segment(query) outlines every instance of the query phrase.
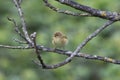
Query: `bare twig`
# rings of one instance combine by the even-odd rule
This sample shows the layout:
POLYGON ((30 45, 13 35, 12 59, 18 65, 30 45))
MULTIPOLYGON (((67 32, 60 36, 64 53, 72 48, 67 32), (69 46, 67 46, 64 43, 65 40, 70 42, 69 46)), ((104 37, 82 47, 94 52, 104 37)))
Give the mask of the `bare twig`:
POLYGON ((22 28, 24 35, 26 39, 29 43, 31 45, 33 45, 33 43, 30 38, 27 31, 26 26, 25 20, 23 14, 22 10, 21 9, 20 5, 17 0, 13 0, 13 2, 14 2, 19 14, 21 20, 22 28))
POLYGON ((90 14, 95 17, 99 17, 104 19, 111 20, 116 21, 114 20, 119 21, 120 19, 120 14, 116 12, 104 11, 92 8, 88 6, 83 5, 78 3, 73 0, 54 0, 60 2, 62 4, 64 4, 71 7, 76 9, 90 14))
POLYGON ((82 43, 82 44, 79 45, 75 51, 76 53, 80 52, 80 51, 89 41, 95 37, 102 31, 109 26, 115 22, 116 21, 110 21, 106 22, 103 26, 99 28, 87 37, 82 43))
POLYGON ((48 0, 43 0, 47 7, 48 7, 54 11, 58 12, 59 13, 63 13, 68 15, 77 16, 84 16, 84 17, 86 16, 89 17, 87 16, 91 17, 91 14, 85 13, 77 13, 67 10, 62 10, 58 8, 55 7, 48 2, 48 0))
POLYGON ((4 48, 13 49, 32 49, 32 47, 28 46, 14 46, 4 45, 0 45, 0 48, 4 48))
POLYGON ((87 37, 76 49, 73 53, 74 54, 70 54, 72 55, 66 59, 67 62, 66 63, 72 60, 72 59, 76 54, 80 52, 83 47, 92 39, 95 37, 102 31, 107 27, 115 22, 116 21, 108 21, 108 22, 103 25, 103 26, 99 28, 94 32, 87 37))
POLYGON ((14 41, 19 43, 20 44, 27 44, 27 42, 16 39, 14 39, 14 41))
POLYGON ((41 62, 37 64, 41 64, 42 68, 45 68, 46 66, 46 65, 43 60, 40 54, 40 50, 38 48, 36 44, 36 33, 35 31, 32 35, 31 33, 31 39, 33 40, 34 44, 35 51, 38 59, 38 60, 41 62))
MULTIPOLYGON (((77 57, 88 59, 97 60, 98 60, 102 61, 116 64, 120 64, 120 60, 116 60, 111 58, 105 57, 94 55, 87 54, 83 53, 79 53, 74 56, 77 57)), ((70 56, 73 52, 71 51, 67 51, 58 49, 52 50, 54 49, 50 48, 44 46, 38 45, 37 47, 40 51, 49 52, 53 52, 53 54, 58 54, 70 56)), ((0 48, 4 48, 13 49, 32 49, 35 47, 23 46, 12 46, 4 45, 0 45, 0 48)), ((41 66, 41 64, 35 61, 36 64, 40 66, 41 66)), ((46 64, 44 65, 47 67, 48 67, 46 64)))
POLYGON ((15 27, 15 30, 19 35, 21 37, 26 41, 27 41, 28 44, 28 42, 21 32, 20 31, 17 24, 14 19, 7 17, 7 19, 13 23, 15 27))

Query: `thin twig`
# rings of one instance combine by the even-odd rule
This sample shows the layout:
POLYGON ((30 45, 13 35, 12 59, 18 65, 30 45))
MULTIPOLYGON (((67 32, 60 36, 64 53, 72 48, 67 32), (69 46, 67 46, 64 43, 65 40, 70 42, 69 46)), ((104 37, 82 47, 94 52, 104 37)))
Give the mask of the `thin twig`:
POLYGON ((14 41, 19 43, 20 44, 27 44, 27 42, 16 39, 14 39, 14 41))
POLYGON ((26 39, 29 43, 30 45, 34 45, 33 44, 28 34, 26 27, 25 19, 24 18, 23 13, 21 9, 20 4, 16 1, 18 0, 13 0, 13 2, 14 2, 19 14, 21 20, 22 28, 24 35, 26 39))
MULTIPOLYGON (((84 59, 98 60, 102 61, 116 64, 120 64, 120 60, 116 60, 108 57, 104 57, 100 56, 87 54, 83 53, 79 53, 75 55, 75 57, 86 58, 84 59)), ((71 51, 67 51, 58 49, 52 50, 54 49, 50 48, 44 46, 38 45, 37 47, 40 51, 47 52, 54 52, 51 54, 58 54, 70 56, 73 52, 71 51)), ((12 46, 4 45, 0 45, 0 48, 15 49, 32 49, 35 47, 23 46, 12 46)), ((35 62, 37 65, 41 66, 41 64, 37 62, 35 62)), ((46 67, 48 67, 47 65, 46 67)))
POLYGON ((25 37, 24 35, 23 37, 23 35, 20 31, 17 24, 14 19, 7 17, 7 19, 13 23, 15 27, 15 30, 19 35, 21 37, 26 41, 27 41, 27 44, 28 42, 25 37))
POLYGON ((32 49, 32 47, 28 46, 14 46, 4 45, 0 45, 0 48, 4 48, 13 49, 32 49))
POLYGON ((43 60, 41 56, 40 51, 37 46, 36 43, 36 33, 35 31, 32 35, 31 33, 31 38, 33 41, 35 50, 37 57, 40 62, 40 63, 37 64, 41 64, 42 68, 45 68, 46 66, 46 65, 43 60))
POLYGON ((92 8, 88 6, 80 4, 80 3, 75 2, 75 0, 54 0, 60 3, 71 7, 84 12, 91 14, 92 16, 101 18, 109 20, 118 21, 120 20, 120 14, 116 12, 104 11, 97 9, 92 8))
POLYGON ((67 10, 63 10, 55 7, 48 2, 48 0, 43 0, 43 1, 46 5, 48 7, 54 11, 56 12, 65 14, 74 16, 78 16, 91 17, 93 15, 86 13, 77 13, 67 10))
POLYGON ((103 26, 99 28, 94 32, 87 37, 76 49, 73 53, 74 54, 70 54, 72 55, 66 59, 67 62, 71 61, 74 56, 81 51, 81 50, 89 41, 95 37, 102 31, 110 25, 114 23, 116 21, 109 21, 107 22, 103 25, 103 26))

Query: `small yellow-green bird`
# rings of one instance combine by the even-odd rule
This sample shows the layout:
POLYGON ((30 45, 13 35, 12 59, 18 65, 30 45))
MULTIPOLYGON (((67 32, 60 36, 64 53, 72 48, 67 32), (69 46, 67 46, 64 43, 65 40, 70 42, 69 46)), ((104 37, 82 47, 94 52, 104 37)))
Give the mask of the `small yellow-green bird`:
POLYGON ((67 36, 62 33, 63 32, 57 31, 59 32, 55 32, 52 39, 52 44, 53 44, 55 48, 64 48, 67 43, 68 43, 68 39, 67 36))

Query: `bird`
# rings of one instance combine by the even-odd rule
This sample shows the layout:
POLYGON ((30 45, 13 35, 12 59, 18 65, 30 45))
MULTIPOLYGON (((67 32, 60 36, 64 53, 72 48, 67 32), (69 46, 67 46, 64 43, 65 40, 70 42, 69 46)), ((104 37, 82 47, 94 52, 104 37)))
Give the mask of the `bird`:
POLYGON ((54 48, 64 48, 67 43, 68 43, 68 39, 67 36, 62 33, 63 32, 58 31, 54 33, 52 39, 52 43, 54 46, 54 48))

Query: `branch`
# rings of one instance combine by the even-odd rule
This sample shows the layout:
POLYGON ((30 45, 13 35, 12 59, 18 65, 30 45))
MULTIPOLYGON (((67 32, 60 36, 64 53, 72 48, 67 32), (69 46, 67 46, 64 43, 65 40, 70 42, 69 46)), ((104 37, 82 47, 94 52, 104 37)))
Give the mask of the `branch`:
POLYGON ((87 37, 76 49, 71 55, 71 56, 66 59, 66 63, 70 62, 75 55, 79 53, 84 46, 92 39, 95 37, 102 31, 107 27, 115 22, 116 21, 108 21, 108 22, 103 25, 103 26, 99 28, 87 37))
POLYGON ((19 43, 20 44, 29 44, 27 42, 19 40, 20 39, 14 39, 14 41, 19 43))
MULTIPOLYGON (((115 60, 116 59, 108 58, 108 57, 97 56, 97 55, 89 55, 89 54, 85 54, 85 53, 79 53, 75 55, 75 57, 85 58, 85 59, 100 60, 100 61, 109 62, 109 63, 120 64, 120 60, 115 60)), ((41 45, 38 45, 37 47, 40 51, 43 51, 43 52, 54 52, 52 54, 60 54, 60 55, 66 55, 66 56, 70 56, 73 53, 72 51, 60 50, 60 49, 55 49, 55 50, 51 48, 48 48, 49 47, 41 46, 41 45)), ((8 46, 8 45, 0 45, 0 48, 8 48, 8 49, 33 49, 33 47, 29 47, 29 46, 8 46)), ((39 66, 42 66, 39 63, 37 63, 39 66)), ((51 54, 51 53, 50 54, 51 54)))
MULTIPOLYGON (((78 52, 80 53, 76 54, 75 53, 75 57, 79 57, 87 59, 98 60, 102 61, 116 64, 120 64, 120 60, 116 60, 108 57, 104 57, 95 55, 92 55, 78 52)), ((72 51, 68 51, 57 49, 53 50, 52 48, 49 48, 42 46, 39 45, 37 46, 39 50, 46 52, 53 52, 55 54, 60 54, 69 56, 74 53, 72 51)))
POLYGON ((36 63, 39 65, 43 67, 41 68, 46 68, 47 65, 45 64, 41 56, 41 55, 40 51, 42 50, 39 50, 36 44, 36 33, 35 31, 32 35, 31 33, 31 37, 34 43, 34 46, 37 57, 40 62, 41 63, 36 63), (41 64, 42 65, 40 65, 40 64, 41 64))
POLYGON ((13 49, 32 49, 32 47, 28 46, 14 46, 4 45, 0 45, 0 48, 4 48, 13 49))
POLYGON ((7 17, 7 19, 13 23, 15 27, 15 30, 19 35, 21 37, 26 41, 28 42, 26 43, 29 43, 20 31, 17 24, 14 19, 7 17))
POLYGON ((62 10, 58 8, 55 7, 48 2, 48 0, 43 0, 43 1, 46 5, 48 7, 54 11, 56 12, 65 14, 75 16, 80 16, 89 17, 87 16, 91 17, 91 14, 85 13, 78 13, 72 12, 68 10, 62 10))
POLYGON ((25 20, 23 14, 22 10, 21 9, 20 5, 17 0, 13 0, 14 3, 17 9, 21 20, 22 28, 24 35, 26 39, 29 43, 31 45, 33 45, 33 43, 30 38, 27 31, 26 26, 25 20))
MULTIPOLYGON (((83 5, 71 0, 54 0, 62 4, 64 4, 71 7, 76 9, 87 13, 95 17, 98 17, 109 20, 118 21, 120 20, 120 14, 116 12, 104 11, 103 11, 96 9, 92 8, 88 6, 83 5)), ((48 0, 46 0, 46 1, 47 1, 48 0)))

